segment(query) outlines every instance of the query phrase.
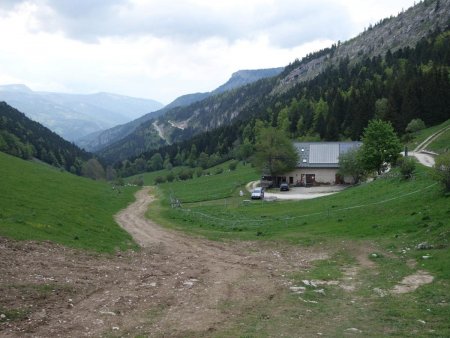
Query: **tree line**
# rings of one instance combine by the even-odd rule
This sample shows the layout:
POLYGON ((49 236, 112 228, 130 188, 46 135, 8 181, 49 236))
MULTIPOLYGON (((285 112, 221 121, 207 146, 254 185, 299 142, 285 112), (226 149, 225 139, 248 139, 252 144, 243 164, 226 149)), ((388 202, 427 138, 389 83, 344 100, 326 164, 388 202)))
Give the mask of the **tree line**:
MULTIPOLYGON (((415 47, 399 49, 393 53, 389 51, 384 55, 353 62, 346 57, 337 64, 329 67, 315 78, 306 82, 298 84, 286 92, 276 95, 262 95, 251 93, 259 98, 255 103, 247 106, 233 123, 192 137, 187 140, 146 152, 141 155, 115 164, 115 169, 125 176, 156 169, 151 159, 160 155, 163 164, 192 166, 213 165, 233 158, 246 160, 254 151, 258 129, 264 124, 275 128, 292 139, 300 141, 316 141, 359 140, 365 128, 373 118, 391 122, 395 131, 400 135, 407 135, 406 128, 410 120, 421 119, 427 125, 434 125, 450 118, 450 79, 449 75, 450 57, 450 29, 443 31, 436 31, 419 41, 415 47)), ((262 92, 267 93, 266 86, 260 86, 262 92)))

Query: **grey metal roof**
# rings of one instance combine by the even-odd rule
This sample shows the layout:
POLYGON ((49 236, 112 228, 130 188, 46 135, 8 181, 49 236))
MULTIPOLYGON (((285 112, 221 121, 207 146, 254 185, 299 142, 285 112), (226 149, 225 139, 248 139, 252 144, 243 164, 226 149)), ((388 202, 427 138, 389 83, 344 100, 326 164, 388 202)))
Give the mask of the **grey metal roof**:
POLYGON ((339 155, 343 154, 351 149, 360 147, 362 143, 360 142, 295 142, 294 145, 299 155, 298 167, 315 168, 339 168, 339 155))

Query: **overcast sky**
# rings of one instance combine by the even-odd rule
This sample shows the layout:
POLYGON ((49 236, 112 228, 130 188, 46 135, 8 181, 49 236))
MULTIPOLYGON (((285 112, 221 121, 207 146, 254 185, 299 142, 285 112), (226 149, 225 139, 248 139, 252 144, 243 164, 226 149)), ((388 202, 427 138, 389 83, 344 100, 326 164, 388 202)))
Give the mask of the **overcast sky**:
POLYGON ((103 91, 138 97, 152 98, 166 104, 182 94, 211 90, 227 81, 233 72, 242 69, 253 69, 285 66, 296 58, 300 59, 307 54, 329 46, 339 40, 344 41, 356 35, 370 24, 408 8, 414 4, 413 0, 170 0, 0 0, 0 84, 23 83, 34 90, 55 91, 74 93, 91 93, 103 91))

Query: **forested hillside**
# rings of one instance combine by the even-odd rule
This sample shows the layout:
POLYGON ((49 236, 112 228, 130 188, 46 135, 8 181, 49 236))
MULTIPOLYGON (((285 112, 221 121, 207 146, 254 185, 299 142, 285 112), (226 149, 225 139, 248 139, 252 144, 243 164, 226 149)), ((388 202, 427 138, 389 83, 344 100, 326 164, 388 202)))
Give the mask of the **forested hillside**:
POLYGON ((29 119, 24 114, 13 108, 4 102, 0 102, 0 151, 25 159, 29 159, 36 158, 51 165, 62 168, 73 173, 81 174, 83 162, 92 156, 75 145, 65 140, 61 137, 40 124, 29 119))
MULTIPOLYGON (((287 91, 276 96, 268 95, 261 97, 243 111, 233 123, 194 137, 187 141, 146 153, 142 157, 148 161, 155 153, 160 153, 164 159, 174 165, 184 164, 197 165, 191 160, 201 155, 223 160, 233 157, 244 158, 251 154, 257 128, 263 124, 271 125, 295 139, 302 140, 358 140, 370 119, 379 118, 392 122, 397 132, 403 135, 406 126, 412 119, 421 118, 428 126, 450 119, 450 79, 449 75, 450 59, 450 29, 444 31, 436 31, 419 41, 415 48, 406 47, 393 53, 389 51, 383 56, 368 58, 356 63, 352 64, 348 58, 328 67, 323 73, 311 80, 299 83, 287 91)), ((137 171, 133 160, 119 164, 124 174, 132 174, 137 171)))
POLYGON ((97 152, 102 155, 107 156, 111 154, 119 160, 140 154, 145 151, 154 148, 171 141, 171 130, 167 130, 170 123, 166 122, 166 127, 155 125, 154 120, 159 117, 168 113, 178 112, 183 107, 187 107, 212 96, 217 95, 254 82, 264 78, 275 76, 281 73, 284 68, 270 68, 272 69, 242 70, 233 73, 228 81, 211 92, 187 94, 179 97, 165 107, 161 109, 124 124, 99 132, 88 135, 77 142, 81 146, 90 151, 97 152))
MULTIPOLYGON (((441 85, 447 71, 446 46, 448 37, 439 33, 446 30, 450 19, 450 2, 426 0, 394 17, 382 20, 353 39, 335 44, 329 48, 311 54, 288 65, 278 77, 261 80, 243 87, 204 99, 187 106, 174 108, 159 117, 155 125, 152 120, 141 124, 135 132, 100 153, 112 162, 123 160, 123 156, 138 156, 139 152, 133 147, 150 149, 152 145, 146 144, 141 135, 163 135, 165 140, 171 143, 187 140, 195 135, 231 124, 238 120, 245 121, 244 125, 258 118, 276 125, 284 121, 284 129, 294 137, 302 139, 357 139, 370 118, 374 116, 375 108, 378 117, 392 120, 398 132, 402 131, 408 118, 417 114, 414 110, 425 109, 424 121, 431 123, 435 117, 429 116, 436 102, 429 94, 441 96, 448 83, 441 85), (419 86, 418 81, 432 82, 429 87, 419 86), (419 93, 423 96, 408 100, 412 96, 419 93), (408 83, 408 94, 404 85, 405 79, 408 83), (440 91, 427 93, 437 87, 440 91), (421 106, 416 105, 418 99, 421 106)), ((252 126, 248 126, 244 138, 252 139, 252 126)))

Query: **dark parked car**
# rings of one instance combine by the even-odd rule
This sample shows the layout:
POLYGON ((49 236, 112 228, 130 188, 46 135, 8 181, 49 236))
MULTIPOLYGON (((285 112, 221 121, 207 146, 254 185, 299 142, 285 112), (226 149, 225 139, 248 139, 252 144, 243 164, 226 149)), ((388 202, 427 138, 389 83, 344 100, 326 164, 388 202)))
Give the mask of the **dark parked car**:
POLYGON ((280 187, 280 191, 289 191, 289 185, 286 183, 281 183, 280 187))

